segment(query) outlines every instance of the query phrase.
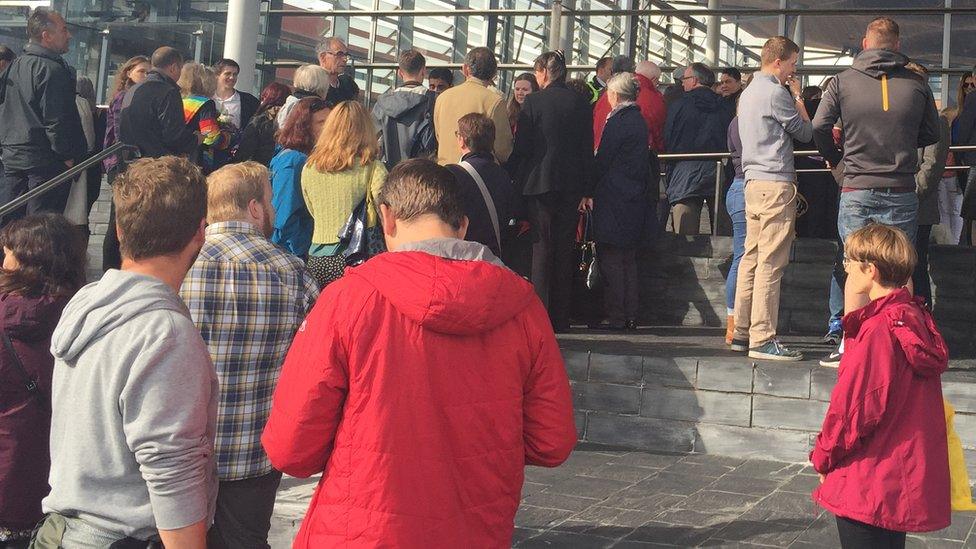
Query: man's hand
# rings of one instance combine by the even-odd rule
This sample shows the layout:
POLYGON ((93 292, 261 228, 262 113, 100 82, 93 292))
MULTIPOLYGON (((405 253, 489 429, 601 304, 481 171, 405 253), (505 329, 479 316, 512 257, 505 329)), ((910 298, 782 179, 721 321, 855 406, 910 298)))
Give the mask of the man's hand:
POLYGON ((74 166, 74 161, 70 159, 64 161, 64 165, 68 168, 70 168, 74 166))
POLYGON ((518 231, 517 236, 522 236, 530 231, 531 225, 529 221, 522 220, 518 222, 518 231))
POLYGON ((822 483, 824 482, 826 477, 825 476, 824 474, 819 474, 818 473, 819 477, 820 484, 824 484, 822 483))
POLYGON ((584 197, 580 202, 578 209, 579 212, 582 213, 593 209, 593 199, 591 198, 584 197))
POLYGON ((203 520, 187 527, 175 530, 159 530, 160 538, 164 546, 168 549, 206 549, 206 539, 207 529, 203 520))
POLYGON ((795 98, 799 96, 801 92, 801 88, 799 80, 796 79, 795 76, 790 76, 787 81, 792 95, 795 98))

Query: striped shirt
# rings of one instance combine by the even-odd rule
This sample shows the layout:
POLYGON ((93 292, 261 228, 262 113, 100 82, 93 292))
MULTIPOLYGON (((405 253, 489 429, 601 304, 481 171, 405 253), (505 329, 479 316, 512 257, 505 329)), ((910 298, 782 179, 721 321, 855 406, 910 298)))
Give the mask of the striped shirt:
POLYGON ((285 355, 298 328, 318 295, 317 285, 300 260, 272 243, 254 226, 248 223, 233 221, 211 224, 206 230, 206 242, 184 281, 180 292, 211 354, 220 384, 216 447, 219 480, 226 481, 252 478, 272 472, 272 467, 261 445, 260 438, 270 412, 273 394, 285 355))

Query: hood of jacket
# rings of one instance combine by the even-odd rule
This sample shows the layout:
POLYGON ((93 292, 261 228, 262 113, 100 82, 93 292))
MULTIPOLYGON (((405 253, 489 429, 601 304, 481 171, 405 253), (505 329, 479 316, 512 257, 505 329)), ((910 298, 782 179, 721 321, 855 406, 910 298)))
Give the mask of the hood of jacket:
POLYGON ((408 114, 412 114, 416 108, 425 108, 427 101, 426 88, 422 86, 414 87, 403 87, 393 90, 379 98, 374 106, 377 114, 396 119, 403 117, 408 114), (418 89, 422 91, 414 91, 418 89))
POLYGON ((512 272, 482 244, 460 240, 443 238, 411 243, 392 253, 384 253, 358 267, 347 270, 347 276, 358 276, 364 278, 403 315, 425 328, 441 333, 457 335, 472 335, 486 332, 513 318, 536 299, 532 285, 512 272))
POLYGON ((188 310, 175 292, 161 281, 153 277, 116 270, 108 270, 100 281, 84 286, 66 306, 53 335, 51 352, 55 357, 69 363, 93 342, 140 315, 150 311, 169 310, 189 317, 188 310))
POLYGON ((921 377, 929 377, 941 375, 948 367, 948 350, 944 340, 937 330, 933 317, 924 307, 924 299, 911 296, 907 289, 901 288, 884 297, 876 299, 863 308, 847 315, 843 322, 847 337, 855 337, 868 320, 879 316, 893 335, 893 339, 901 348, 915 374, 921 377))
POLYGON ((898 69, 904 68, 909 61, 907 57, 900 53, 882 49, 869 49, 861 52, 854 60, 852 64, 852 69, 876 79, 881 78, 882 75, 890 74, 898 69))
POLYGON ((701 86, 683 94, 685 100, 693 102, 699 111, 711 113, 726 108, 723 104, 723 97, 706 87, 701 86))

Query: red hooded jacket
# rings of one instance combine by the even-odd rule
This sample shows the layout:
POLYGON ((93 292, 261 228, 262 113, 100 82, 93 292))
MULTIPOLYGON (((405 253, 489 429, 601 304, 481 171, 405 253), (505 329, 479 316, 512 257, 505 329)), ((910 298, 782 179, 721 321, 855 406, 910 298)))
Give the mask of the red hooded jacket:
MULTIPOLYGON (((480 260, 452 260, 417 251, 380 254, 327 287, 296 337, 285 362, 262 441, 275 469, 303 478, 324 471, 293 547, 297 548, 346 547, 448 548, 469 547, 510 547, 526 464, 554 467, 567 459, 577 439, 567 374, 547 316, 531 285, 505 268, 480 260)), ((488 249, 478 244, 442 239, 455 249, 488 249)))
MULTIPOLYGON (((636 102, 647 125, 649 131, 648 142, 651 149, 659 153, 664 151, 664 128, 667 116, 667 112, 663 96, 649 79, 640 74, 635 74, 639 82, 639 91, 636 102)), ((594 150, 598 150, 603 130, 611 110, 606 91, 603 91, 594 107, 594 121, 593 125, 594 137, 594 150)))
POLYGON ((814 501, 836 515, 895 531, 920 532, 942 529, 950 525, 950 488, 946 430, 940 375, 947 369, 948 352, 929 312, 904 289, 900 289, 846 316, 843 321, 845 332, 845 350, 821 433, 817 437, 811 460, 815 469, 826 476, 825 482, 812 493, 814 501))

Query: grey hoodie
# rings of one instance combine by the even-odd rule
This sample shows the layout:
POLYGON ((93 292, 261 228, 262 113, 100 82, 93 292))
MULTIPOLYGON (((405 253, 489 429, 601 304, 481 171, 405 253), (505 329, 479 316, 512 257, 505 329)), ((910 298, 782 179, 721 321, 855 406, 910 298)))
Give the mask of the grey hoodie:
POLYGON ((44 511, 78 518, 99 530, 146 540, 156 535, 158 529, 176 529, 212 519, 216 492, 216 468, 213 449, 218 395, 217 378, 206 347, 177 293, 156 278, 110 269, 100 281, 83 287, 66 307, 52 338, 52 353, 55 359, 52 402, 50 495, 42 501, 44 511))
POLYGON ((918 166, 917 149, 939 142, 940 135, 939 118, 931 88, 922 78, 905 68, 908 58, 897 52, 881 49, 869 49, 862 52, 856 57, 851 67, 838 75, 827 85, 813 121, 814 139, 821 154, 833 165, 839 165, 843 154, 844 188, 861 189, 899 187, 914 190, 918 166), (840 121, 843 126, 842 152, 833 144, 832 129, 840 121))
POLYGON ((410 158, 411 150, 422 121, 427 117, 432 116, 435 95, 421 84, 413 83, 387 92, 379 98, 373 108, 372 113, 380 133, 380 143, 384 162, 388 170, 400 161, 410 158), (396 132, 390 132, 394 127, 396 132))

